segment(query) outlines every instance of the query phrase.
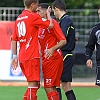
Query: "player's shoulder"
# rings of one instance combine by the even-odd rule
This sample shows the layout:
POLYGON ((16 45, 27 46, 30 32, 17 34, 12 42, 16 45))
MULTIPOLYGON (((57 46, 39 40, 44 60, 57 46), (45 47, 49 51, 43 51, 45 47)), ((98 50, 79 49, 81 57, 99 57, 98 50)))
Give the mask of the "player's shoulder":
POLYGON ((60 20, 61 22, 67 25, 68 24, 74 23, 73 22, 71 18, 68 14, 64 14, 60 20), (67 22, 67 23, 66 24, 66 22, 67 22))
POLYGON ((92 27, 92 28, 90 32, 91 35, 94 34, 99 30, 100 30, 100 23, 96 24, 92 27))
POLYGON ((58 21, 56 19, 52 18, 53 23, 58 23, 58 21))
POLYGON ((33 17, 36 19, 37 18, 41 18, 40 15, 34 12, 32 12, 31 15, 33 17))
POLYGON ((24 15, 26 12, 26 15, 30 16, 28 17, 37 18, 41 18, 40 15, 35 12, 31 12, 26 10, 25 12, 24 10, 24 15))
POLYGON ((71 20, 71 17, 67 14, 65 14, 64 17, 65 20, 71 20))
POLYGON ((100 30, 100 23, 96 24, 95 24, 92 29, 92 31, 96 31, 100 30))
POLYGON ((98 27, 96 28, 100 29, 100 23, 99 23, 95 25, 98 27))
POLYGON ((54 26, 55 27, 60 27, 59 24, 59 23, 56 19, 52 19, 54 26))

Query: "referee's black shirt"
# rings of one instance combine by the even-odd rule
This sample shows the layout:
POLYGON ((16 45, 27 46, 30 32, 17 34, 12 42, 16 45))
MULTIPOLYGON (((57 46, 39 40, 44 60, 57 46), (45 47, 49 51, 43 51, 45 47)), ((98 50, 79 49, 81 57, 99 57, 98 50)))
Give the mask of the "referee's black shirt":
POLYGON ((67 41, 66 45, 64 45, 61 49, 64 55, 66 53, 67 54, 71 54, 75 47, 75 28, 71 19, 67 14, 65 14, 60 18, 59 22, 60 28, 61 26, 62 31, 65 36, 67 41))

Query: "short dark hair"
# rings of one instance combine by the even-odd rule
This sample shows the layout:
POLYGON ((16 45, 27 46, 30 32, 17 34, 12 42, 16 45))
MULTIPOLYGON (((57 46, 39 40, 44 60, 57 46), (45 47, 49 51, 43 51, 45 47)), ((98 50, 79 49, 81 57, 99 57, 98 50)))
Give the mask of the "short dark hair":
POLYGON ((52 3, 52 7, 55 8, 55 7, 61 10, 62 10, 66 11, 66 5, 64 1, 62 0, 56 0, 52 3))
POLYGON ((39 7, 46 9, 49 7, 49 4, 45 3, 39 3, 38 6, 39 7))
POLYGON ((37 4, 35 3, 39 2, 39 0, 23 0, 24 4, 24 7, 25 5, 28 9, 32 3, 37 4))

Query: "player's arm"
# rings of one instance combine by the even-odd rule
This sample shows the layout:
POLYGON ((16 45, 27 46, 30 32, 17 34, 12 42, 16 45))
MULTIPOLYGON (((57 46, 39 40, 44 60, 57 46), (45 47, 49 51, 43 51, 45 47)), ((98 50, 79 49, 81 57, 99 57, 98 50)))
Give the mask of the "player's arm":
POLYGON ((59 44, 58 42, 57 45, 56 45, 50 49, 54 50, 53 51, 61 48, 67 43, 66 39, 64 40, 60 40, 59 44))
POLYGON ((13 70, 17 70, 15 69, 19 66, 18 65, 17 52, 17 41, 12 40, 12 46, 13 58, 11 63, 12 67, 13 70))
POLYGON ((54 26, 52 30, 53 30, 52 34, 56 37, 59 42, 54 46, 52 48, 48 49, 47 50, 46 55, 47 53, 47 58, 50 58, 53 54, 54 51, 63 47, 67 42, 67 41, 63 33, 62 32, 62 31, 57 21, 55 20, 53 20, 54 26))
POLYGON ((66 43, 66 39, 64 40, 60 40, 60 42, 56 44, 56 45, 51 48, 46 50, 46 57, 44 58, 50 58, 53 54, 54 51, 63 47, 66 43))
POLYGON ((12 49, 13 55, 17 55, 17 41, 12 40, 12 49))
POLYGON ((50 23, 48 28, 50 29, 53 28, 53 22, 51 16, 50 17, 51 10, 50 5, 47 10, 47 19, 50 20, 50 23))
POLYGON ((12 69, 15 70, 16 70, 16 69, 18 66, 17 53, 17 42, 18 38, 16 30, 16 20, 15 23, 12 36, 10 37, 12 49, 11 47, 13 55, 13 57, 11 63, 12 69))
POLYGON ((86 63, 87 67, 92 68, 92 59, 91 59, 93 52, 95 48, 96 40, 95 36, 95 32, 92 30, 90 35, 89 38, 87 45, 85 47, 86 49, 85 53, 86 59, 86 63))

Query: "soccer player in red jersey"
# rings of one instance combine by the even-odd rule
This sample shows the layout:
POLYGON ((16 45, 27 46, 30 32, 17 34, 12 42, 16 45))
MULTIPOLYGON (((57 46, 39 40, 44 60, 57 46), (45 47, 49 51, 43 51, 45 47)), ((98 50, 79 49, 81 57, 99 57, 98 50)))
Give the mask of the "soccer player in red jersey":
POLYGON ((47 12, 46 10, 48 20, 42 19, 43 18, 34 11, 36 11, 39 0, 24 0, 25 10, 22 11, 22 12, 17 18, 15 22, 14 31, 12 37, 12 44, 13 58, 11 63, 12 65, 13 70, 17 70, 16 69, 18 65, 18 61, 19 59, 20 66, 27 80, 28 84, 28 88, 25 93, 24 96, 23 100, 37 100, 37 95, 36 95, 38 88, 38 82, 40 82, 40 56, 39 51, 38 34, 38 29, 41 28, 52 28, 53 26, 52 19, 50 15, 51 10, 48 6, 47 12), (18 60, 17 57, 17 41, 19 42, 20 46, 18 57, 18 60))
MULTIPOLYGON (((59 100, 59 95, 57 91, 56 92, 56 87, 59 86, 60 86, 60 78, 62 73, 63 65, 63 60, 62 53, 60 49, 60 48, 66 44, 66 40, 65 37, 62 32, 58 23, 54 18, 53 21, 54 27, 52 29, 44 28, 40 28, 39 31, 39 39, 41 47, 42 55, 42 68, 44 80, 44 86, 48 99, 49 100, 59 100)), ((46 11, 49 5, 46 3, 41 3, 38 5, 37 12, 37 13, 41 15, 44 19, 47 19, 47 16, 46 11)))

